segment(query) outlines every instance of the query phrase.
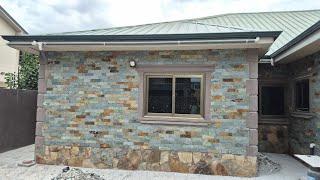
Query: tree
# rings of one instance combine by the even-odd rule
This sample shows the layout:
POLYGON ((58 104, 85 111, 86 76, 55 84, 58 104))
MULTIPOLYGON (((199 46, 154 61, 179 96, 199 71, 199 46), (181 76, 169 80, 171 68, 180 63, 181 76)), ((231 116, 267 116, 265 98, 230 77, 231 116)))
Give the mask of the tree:
POLYGON ((37 90, 38 85, 38 81, 39 61, 39 56, 31 54, 26 53, 22 53, 21 57, 19 62, 18 73, 5 73, 5 78, 6 82, 5 82, 10 89, 20 89, 37 90))

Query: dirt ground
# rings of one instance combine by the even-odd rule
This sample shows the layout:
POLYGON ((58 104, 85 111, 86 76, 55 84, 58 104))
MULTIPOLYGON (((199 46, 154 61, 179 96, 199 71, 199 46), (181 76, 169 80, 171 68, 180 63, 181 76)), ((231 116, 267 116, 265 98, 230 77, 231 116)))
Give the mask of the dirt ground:
MULTIPOLYGON (((269 180, 291 180, 306 179, 307 168, 290 156, 281 154, 267 154, 268 157, 281 165, 281 169, 279 172, 269 175, 265 175, 253 178, 245 178, 222 176, 213 176, 193 174, 172 173, 164 172, 140 171, 113 170, 111 169, 99 169, 79 168, 83 171, 89 173, 94 173, 107 180, 132 180, 136 179, 141 180, 208 180, 227 180, 246 179, 269 180)), ((37 164, 31 167, 20 167, 16 165, 25 160, 32 160, 34 155, 34 145, 24 147, 6 152, 0 154, 0 180, 50 180, 62 172, 63 166, 43 165, 37 164)))

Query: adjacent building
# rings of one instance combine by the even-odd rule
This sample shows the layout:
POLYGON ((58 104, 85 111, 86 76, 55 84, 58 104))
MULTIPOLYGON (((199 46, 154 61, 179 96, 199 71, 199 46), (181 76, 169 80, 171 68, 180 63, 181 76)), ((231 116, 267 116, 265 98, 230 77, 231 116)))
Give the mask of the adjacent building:
POLYGON ((9 73, 13 73, 18 71, 19 59, 19 50, 17 50, 6 45, 7 42, 1 38, 1 36, 6 35, 19 35, 28 34, 0 5, 0 87, 6 87, 5 83, 4 74, 8 72, 9 73))

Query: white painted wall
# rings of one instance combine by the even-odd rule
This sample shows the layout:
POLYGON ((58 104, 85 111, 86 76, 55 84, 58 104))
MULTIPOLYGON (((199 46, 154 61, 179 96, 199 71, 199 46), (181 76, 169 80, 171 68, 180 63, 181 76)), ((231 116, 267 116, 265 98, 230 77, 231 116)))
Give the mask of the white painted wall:
MULTIPOLYGON (((19 51, 12 48, 6 45, 6 41, 4 40, 0 37, 0 88, 1 87, 5 86, 4 81, 4 75, 1 75, 2 74, 1 72, 17 72, 18 68, 19 60, 19 51)), ((5 21, 0 17, 0 35, 16 35, 16 31, 5 21)))

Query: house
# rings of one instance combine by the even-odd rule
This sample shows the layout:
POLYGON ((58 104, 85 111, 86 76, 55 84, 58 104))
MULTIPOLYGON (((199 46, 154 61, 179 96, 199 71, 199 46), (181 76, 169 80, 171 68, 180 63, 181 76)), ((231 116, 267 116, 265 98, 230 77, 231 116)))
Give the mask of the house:
MULTIPOLYGON (((0 37, 0 55, 1 53, 0 62, 0 88, 7 86, 3 83, 5 82, 4 76, 5 75, 3 74, 8 72, 13 73, 18 71, 19 59, 19 51, 10 47, 6 45, 6 41, 1 38, 1 36, 0 37)), ((0 35, 17 35, 27 34, 27 33, 10 15, 5 11, 1 5, 0 6, 0 35)))
POLYGON ((308 153, 309 142, 315 143, 318 149, 320 145, 319 96, 319 39, 319 30, 320 10, 302 11, 228 14, 195 19, 104 29, 35 36, 4 36, 11 47, 28 52, 40 54, 41 58, 40 64, 36 137, 36 159, 37 163, 90 167, 146 170, 240 176, 255 176, 257 168, 258 136, 259 134, 259 151, 290 153, 308 153))

